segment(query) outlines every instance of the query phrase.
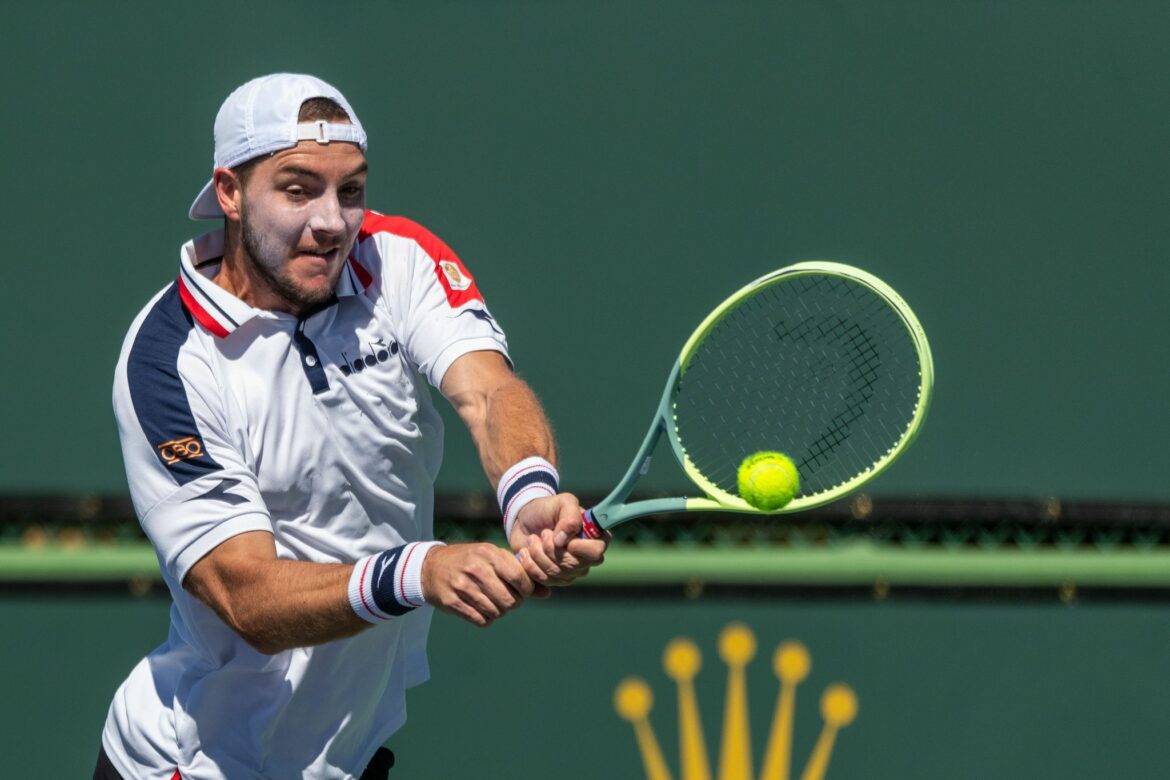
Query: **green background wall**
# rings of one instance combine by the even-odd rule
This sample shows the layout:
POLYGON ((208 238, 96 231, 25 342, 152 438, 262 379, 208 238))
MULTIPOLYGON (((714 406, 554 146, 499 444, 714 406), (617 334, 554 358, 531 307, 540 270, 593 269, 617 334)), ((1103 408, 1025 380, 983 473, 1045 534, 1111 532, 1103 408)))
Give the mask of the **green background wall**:
MULTIPOLYGON (((650 719, 675 778, 679 777, 675 687, 662 671, 662 650, 673 637, 689 636, 704 656, 696 688, 712 762, 718 755, 726 671, 715 650, 718 634, 732 620, 743 621, 757 636, 757 656, 747 669, 754 765, 760 767, 777 691, 770 658, 778 642, 797 638, 812 654, 811 674, 798 690, 792 776, 798 776, 820 732, 819 698, 826 685, 841 680, 853 688, 860 704, 857 719, 839 733, 827 777, 973 780, 1027 778, 1134 778, 1164 776, 1170 755, 1165 735, 1165 703, 1170 694, 1170 667, 1164 661, 1170 634, 1163 605, 1041 605, 762 601, 758 599, 615 600, 573 594, 570 599, 529 605, 485 631, 437 615, 431 635, 432 681, 410 694, 410 721, 391 741, 403 778, 557 777, 572 780, 643 777, 631 727, 614 713, 611 697, 618 682, 630 674, 646 678, 656 695, 650 719)), ((165 636, 167 600, 97 597, 66 600, 7 595, 0 599, 1 657, 7 705, 0 707, 6 777, 85 777, 92 768, 99 732, 113 691, 134 663, 165 636)))
MULTIPOLYGON (((939 387, 926 435, 875 490, 888 493, 1018 494, 1169 499, 1166 397, 1170 229, 1166 215, 1170 6, 1163 2, 612 2, 400 3, 93 3, 5 3, 1 11, 4 120, 0 125, 5 253, 0 329, 7 381, 0 410, 0 491, 125 490, 108 401, 112 367, 126 326, 147 297, 174 276, 177 248, 196 229, 184 218, 189 201, 210 172, 212 118, 223 97, 245 78, 277 69, 312 71, 339 85, 358 109, 372 136, 370 205, 411 216, 443 236, 468 263, 509 335, 519 369, 541 393, 560 432, 567 486, 586 492, 613 482, 637 443, 673 355, 695 322, 731 288, 792 260, 828 258, 862 265, 888 280, 917 308, 936 349, 939 387)), ((486 488, 468 444, 459 436, 439 486, 448 491, 486 488)))

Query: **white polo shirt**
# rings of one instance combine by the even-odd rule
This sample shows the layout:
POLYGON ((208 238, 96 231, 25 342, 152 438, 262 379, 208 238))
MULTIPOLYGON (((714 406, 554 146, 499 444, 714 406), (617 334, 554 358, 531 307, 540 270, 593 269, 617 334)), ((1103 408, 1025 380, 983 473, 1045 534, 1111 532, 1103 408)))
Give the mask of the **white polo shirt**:
POLYGON ((256 651, 180 585, 192 565, 223 541, 242 532, 271 531, 280 558, 346 564, 392 547, 432 538, 433 484, 441 463, 443 426, 424 381, 438 388, 448 367, 461 355, 482 349, 507 353, 506 341, 466 268, 442 241, 410 220, 368 212, 331 304, 304 318, 255 309, 213 283, 224 248, 221 230, 199 237, 182 247, 179 278, 152 299, 130 327, 116 371, 113 397, 131 495, 174 600, 168 640, 138 664, 113 698, 102 741, 113 764, 125 778, 220 778, 346 778, 359 775, 378 746, 406 720, 404 689, 428 679, 425 645, 431 610, 424 607, 345 640, 268 655, 256 651))

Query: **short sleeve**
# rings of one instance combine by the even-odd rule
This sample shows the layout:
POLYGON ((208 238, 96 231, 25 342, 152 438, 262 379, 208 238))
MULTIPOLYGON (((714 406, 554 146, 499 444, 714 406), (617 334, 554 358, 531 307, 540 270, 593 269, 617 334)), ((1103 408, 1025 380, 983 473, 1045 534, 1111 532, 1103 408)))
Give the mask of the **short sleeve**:
POLYGON ((128 338, 114 378, 114 407, 132 499, 145 532, 157 550, 160 561, 173 580, 180 584, 191 566, 220 543, 240 533, 258 530, 272 532, 271 522, 253 471, 248 468, 239 442, 232 437, 228 413, 210 361, 203 353, 194 328, 172 288, 157 298, 128 338))
POLYGON ((398 304, 397 317, 406 354, 437 389, 446 371, 457 358, 469 352, 488 350, 500 352, 510 362, 505 334, 489 310, 472 274, 446 243, 418 224, 402 218, 377 216, 367 221, 367 227, 378 231, 373 233, 383 265, 383 293, 398 304))

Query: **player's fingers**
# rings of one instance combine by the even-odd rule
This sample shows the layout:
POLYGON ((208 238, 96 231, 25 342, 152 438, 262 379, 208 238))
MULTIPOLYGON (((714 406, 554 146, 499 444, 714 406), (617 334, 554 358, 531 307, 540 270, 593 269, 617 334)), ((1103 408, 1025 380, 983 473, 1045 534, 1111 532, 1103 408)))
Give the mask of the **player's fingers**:
POLYGON ((501 549, 494 557, 492 562, 495 572, 502 582, 508 586, 517 596, 521 600, 533 592, 534 583, 516 557, 508 554, 501 549))
POLYGON ((549 558, 555 561, 559 557, 558 552, 558 546, 555 541, 556 536, 551 529, 543 529, 540 535, 542 549, 549 558))
POLYGON ((580 570, 588 568, 588 564, 583 564, 573 555, 566 551, 562 551, 558 560, 560 570, 558 574, 549 578, 549 585, 556 586, 561 586, 569 584, 578 576, 580 570))
POLYGON ((474 625, 483 628, 490 626, 494 619, 484 614, 480 611, 469 605, 463 603, 463 610, 466 619, 474 625))
POLYGON ((560 574, 560 567, 555 560, 555 555, 551 542, 551 533, 546 530, 541 536, 531 535, 525 548, 536 565, 549 577, 554 577, 560 574), (549 535, 550 540, 547 546, 543 536, 549 535))
POLYGON ((590 566, 586 564, 581 564, 574 561, 574 566, 570 567, 566 566, 561 575, 552 582, 553 585, 568 585, 583 576, 590 570, 590 566))
POLYGON ((486 577, 478 582, 478 590, 476 604, 484 615, 495 619, 500 617, 508 611, 517 607, 522 603, 523 597, 515 590, 493 573, 493 575, 486 577))
POLYGON ((549 579, 549 575, 541 569, 539 565, 533 560, 532 555, 526 547, 517 552, 515 557, 531 580, 537 585, 541 585, 547 583, 549 579))
POLYGON ((506 612, 519 606, 523 600, 523 593, 506 581, 500 572, 503 568, 511 572, 519 572, 522 579, 517 582, 522 582, 526 577, 515 558, 496 547, 499 556, 473 569, 471 573, 475 580, 475 604, 484 615, 496 619, 506 612), (491 605, 485 611, 484 601, 491 605))
POLYGON ((468 565, 463 575, 456 578, 452 583, 452 587, 462 603, 473 609, 486 619, 493 620, 499 617, 502 613, 501 609, 496 600, 489 595, 484 585, 484 580, 491 581, 496 580, 493 569, 486 562, 478 561, 468 565))
POLYGON ((441 602, 440 606, 444 611, 461 618, 474 625, 481 627, 486 627, 490 621, 483 616, 480 612, 473 607, 462 600, 456 595, 449 601, 441 602))
POLYGON ((562 552, 558 560, 562 573, 549 579, 549 584, 555 586, 562 586, 570 584, 586 574, 592 567, 600 565, 604 562, 604 553, 606 549, 606 539, 598 540, 574 539, 562 552))
POLYGON ((554 542, 557 547, 563 548, 570 539, 576 538, 580 535, 583 525, 583 511, 577 499, 570 494, 562 494, 556 523, 554 529, 554 542))
POLYGON ((596 566, 604 562, 604 554, 607 548, 607 543, 603 540, 581 539, 571 539, 565 549, 567 553, 574 557, 578 563, 588 566, 596 566))
POLYGON ((481 585, 477 582, 459 594, 464 604, 474 610, 485 620, 494 620, 502 615, 501 609, 484 591, 481 585))
MULTIPOLYGON (((491 618, 476 603, 474 596, 469 594, 477 587, 474 579, 467 574, 468 565, 474 565, 474 561, 468 561, 469 546, 442 548, 443 565, 435 564, 439 570, 429 598, 430 602, 443 611, 463 619, 477 626, 486 626, 491 618)), ((436 561, 442 556, 436 555, 436 561)))

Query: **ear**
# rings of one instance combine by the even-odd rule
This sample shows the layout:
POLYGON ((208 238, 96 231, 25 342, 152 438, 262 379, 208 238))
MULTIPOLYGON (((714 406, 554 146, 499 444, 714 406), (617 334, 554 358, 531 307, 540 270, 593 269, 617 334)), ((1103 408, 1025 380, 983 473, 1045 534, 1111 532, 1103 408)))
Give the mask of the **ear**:
POLYGON ((229 221, 238 222, 240 218, 240 213, 243 183, 235 172, 228 168, 215 168, 213 175, 216 194, 219 204, 225 216, 229 221))

